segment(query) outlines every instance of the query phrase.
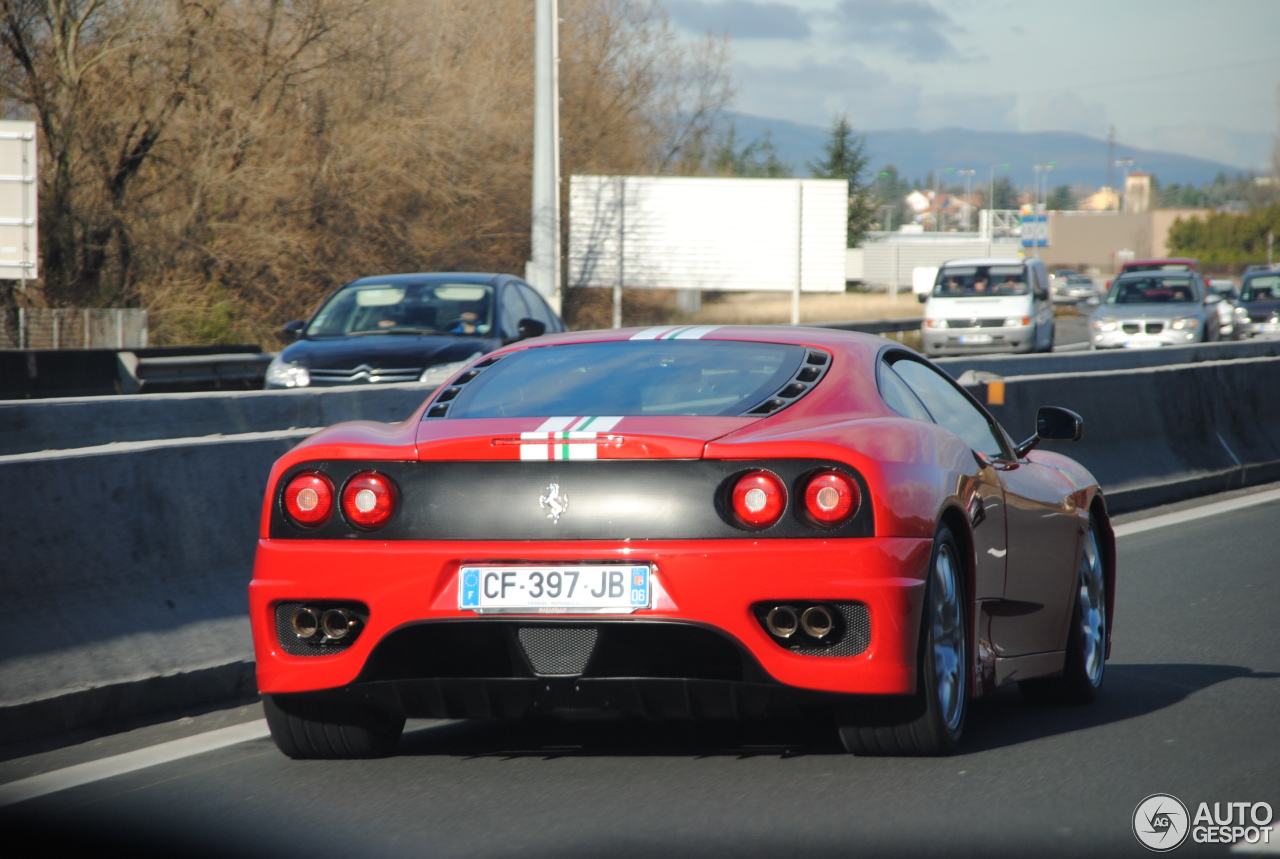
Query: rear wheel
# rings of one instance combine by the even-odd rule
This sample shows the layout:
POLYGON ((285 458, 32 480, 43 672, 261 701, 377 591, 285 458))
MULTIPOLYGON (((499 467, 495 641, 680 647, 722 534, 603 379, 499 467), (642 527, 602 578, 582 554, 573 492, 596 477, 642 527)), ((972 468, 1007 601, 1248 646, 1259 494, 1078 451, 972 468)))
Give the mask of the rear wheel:
POLYGON ((1062 676, 1023 681, 1019 684, 1024 697, 1037 702, 1058 703, 1088 703, 1096 698, 1104 677, 1106 648, 1106 586, 1104 565, 1097 538, 1094 520, 1091 516, 1079 564, 1078 585, 1067 641, 1064 669, 1062 676))
POLYGON ((956 749, 963 729, 968 703, 969 650, 962 568, 956 543, 949 529, 943 525, 935 538, 926 590, 919 655, 917 694, 899 718, 886 720, 881 724, 857 724, 839 728, 842 741, 848 752, 861 755, 935 756, 949 754, 956 749))
POLYGON ((300 695, 263 695, 263 707, 272 737, 281 752, 294 759, 338 759, 383 757, 392 753, 402 732, 405 720, 374 707, 356 702, 320 700, 312 696, 300 695))

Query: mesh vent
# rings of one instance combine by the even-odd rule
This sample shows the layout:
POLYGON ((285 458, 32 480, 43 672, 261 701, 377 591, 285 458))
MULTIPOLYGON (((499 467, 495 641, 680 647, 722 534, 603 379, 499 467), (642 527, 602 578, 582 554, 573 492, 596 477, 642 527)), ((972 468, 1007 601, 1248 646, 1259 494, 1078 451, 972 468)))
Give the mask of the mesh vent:
POLYGON ((584 671, 593 651, 597 637, 597 629, 588 627, 559 628, 555 627, 520 627, 517 632, 521 646, 535 674, 546 676, 580 675, 584 671))

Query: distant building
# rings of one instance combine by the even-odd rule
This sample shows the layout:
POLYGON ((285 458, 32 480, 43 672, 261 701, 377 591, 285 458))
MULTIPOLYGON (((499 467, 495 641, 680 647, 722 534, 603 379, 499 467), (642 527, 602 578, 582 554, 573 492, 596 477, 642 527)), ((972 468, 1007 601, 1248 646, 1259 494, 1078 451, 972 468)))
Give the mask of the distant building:
POLYGON ((1150 174, 1139 171, 1131 172, 1126 178, 1123 209, 1125 213, 1138 214, 1144 213, 1152 209, 1152 178, 1150 174))
POLYGON ((1109 211, 1118 211, 1120 207, 1120 194, 1115 188, 1104 186, 1095 193, 1085 197, 1079 202, 1082 210, 1098 212, 1109 211))

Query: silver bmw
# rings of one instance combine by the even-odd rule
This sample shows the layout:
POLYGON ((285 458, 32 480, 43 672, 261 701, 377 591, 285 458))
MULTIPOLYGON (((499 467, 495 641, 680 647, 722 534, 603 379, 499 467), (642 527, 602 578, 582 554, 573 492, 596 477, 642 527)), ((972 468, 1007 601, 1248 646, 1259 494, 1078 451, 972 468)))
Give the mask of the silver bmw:
POLYGON ((1093 349, 1116 348, 1146 348, 1182 345, 1219 339, 1220 323, 1217 305, 1222 299, 1208 290, 1197 273, 1154 271, 1123 274, 1114 280, 1103 301, 1090 317, 1090 345, 1093 349))

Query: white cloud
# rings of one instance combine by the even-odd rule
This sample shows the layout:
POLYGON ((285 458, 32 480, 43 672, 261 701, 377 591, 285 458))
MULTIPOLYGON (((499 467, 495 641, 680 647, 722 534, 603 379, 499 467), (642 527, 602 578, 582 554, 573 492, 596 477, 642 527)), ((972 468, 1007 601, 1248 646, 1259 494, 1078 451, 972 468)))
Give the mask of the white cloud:
POLYGON ((957 60, 961 58, 951 36, 964 32, 948 15, 926 0, 839 0, 833 11, 840 37, 859 44, 888 49, 913 61, 931 63, 957 60))
POLYGON ((667 0, 666 7, 672 19, 681 28, 699 34, 710 32, 716 34, 727 33, 734 38, 805 41, 811 34, 810 26, 804 14, 792 4, 751 0, 725 0, 719 3, 706 0, 667 0))

